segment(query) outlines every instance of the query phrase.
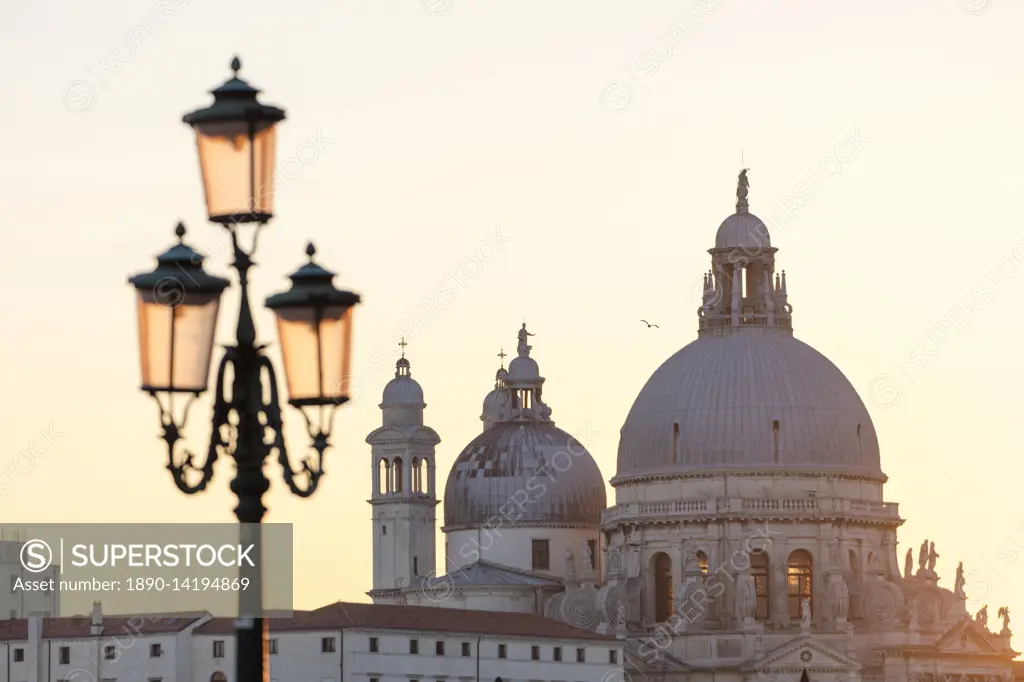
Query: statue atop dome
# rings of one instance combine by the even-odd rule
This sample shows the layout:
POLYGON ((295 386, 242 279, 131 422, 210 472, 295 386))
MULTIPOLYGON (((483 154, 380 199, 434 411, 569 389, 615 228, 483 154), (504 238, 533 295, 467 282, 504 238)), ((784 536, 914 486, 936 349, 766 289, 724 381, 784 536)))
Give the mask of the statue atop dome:
POLYGON ((747 199, 748 196, 749 182, 747 175, 749 168, 745 168, 740 171, 738 178, 737 195, 737 213, 745 213, 748 206, 747 199))
POLYGON ((528 356, 532 346, 528 345, 527 341, 527 337, 536 335, 535 334, 529 333, 526 328, 526 323, 524 322, 518 333, 518 346, 517 350, 520 357, 528 356))

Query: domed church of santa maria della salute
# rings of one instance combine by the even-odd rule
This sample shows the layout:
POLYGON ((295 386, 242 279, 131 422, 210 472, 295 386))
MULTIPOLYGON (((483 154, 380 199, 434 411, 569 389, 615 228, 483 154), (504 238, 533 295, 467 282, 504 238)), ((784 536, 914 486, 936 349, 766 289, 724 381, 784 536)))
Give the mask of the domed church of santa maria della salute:
POLYGON ((901 556, 897 552, 899 503, 887 500, 878 438, 864 402, 839 367, 794 334, 795 305, 766 225, 749 210, 747 172, 739 175, 736 209, 717 229, 696 317, 697 338, 667 359, 646 382, 621 425, 615 473, 603 472, 580 441, 556 425, 557 407, 544 402, 543 346, 536 351, 526 323, 518 331, 517 351, 505 369, 505 356, 482 403, 482 431, 456 456, 441 494, 436 483, 435 449, 442 439, 429 425, 424 393, 404 352, 381 398, 382 424, 367 437, 372 456, 373 602, 449 609, 536 614, 621 641, 625 648, 616 680, 744 682, 754 680, 833 682, 1008 682, 1015 680, 1009 609, 968 613, 963 564, 952 579, 936 575, 937 546, 926 540, 901 556), (436 557, 437 507, 443 501, 444 558, 436 557), (609 479, 615 500, 605 498, 609 479))

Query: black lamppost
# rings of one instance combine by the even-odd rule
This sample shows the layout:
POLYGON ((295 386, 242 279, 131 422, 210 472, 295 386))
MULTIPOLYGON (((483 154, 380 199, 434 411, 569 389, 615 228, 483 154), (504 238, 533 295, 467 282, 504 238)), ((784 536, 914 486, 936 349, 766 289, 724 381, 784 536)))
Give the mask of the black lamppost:
MULTIPOLYGON (((213 478, 214 464, 220 454, 230 454, 238 468, 230 487, 239 500, 235 512, 246 540, 259 544, 259 525, 266 510, 261 500, 270 485, 262 470, 266 457, 275 452, 291 492, 305 498, 314 493, 322 473, 333 411, 347 400, 353 307, 360 302, 359 295, 333 287, 333 274, 312 261, 316 249, 308 245, 309 262, 291 275, 292 289, 267 299, 266 304, 276 315, 291 405, 302 410, 316 455, 304 460, 300 471, 293 470, 285 447, 276 375, 262 344, 258 345, 248 294, 248 273, 259 232, 273 216, 273 182, 276 124, 286 117, 283 110, 258 102, 258 91, 237 76, 241 65, 237 57, 231 65, 236 75, 212 92, 216 100, 210 107, 187 114, 183 120, 195 129, 209 218, 230 233, 241 296, 235 344, 228 346, 217 370, 211 437, 205 460, 199 466, 187 450, 183 457, 174 453, 192 401, 207 389, 220 298, 229 281, 203 271, 203 257, 184 243, 185 228, 180 222, 175 230, 180 242, 159 256, 156 269, 128 279, 138 292, 138 317, 143 390, 157 400, 168 453, 168 467, 178 488, 189 495, 203 491, 213 478), (239 245, 239 231, 256 224, 252 250, 246 251, 239 245), (175 394, 190 395, 179 423, 173 415, 175 394), (230 364, 233 376, 228 397, 224 373, 230 364), (317 410, 319 419, 311 419, 311 410, 317 410)), ((236 682, 267 682, 267 623, 262 617, 262 585, 258 560, 247 575, 253 587, 240 594, 236 647, 236 682)))

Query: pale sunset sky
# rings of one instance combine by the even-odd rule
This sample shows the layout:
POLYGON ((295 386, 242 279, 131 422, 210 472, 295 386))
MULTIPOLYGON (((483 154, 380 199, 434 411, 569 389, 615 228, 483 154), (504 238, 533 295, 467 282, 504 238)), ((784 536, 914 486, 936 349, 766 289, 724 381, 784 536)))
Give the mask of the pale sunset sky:
MULTIPOLYGON (((879 432, 887 500, 901 503, 900 558, 926 538, 935 541, 942 584, 951 588, 957 561, 965 562, 971 612, 1007 605, 1024 620, 1024 522, 1020 386, 1024 380, 1024 224, 1019 217, 1024 108, 1024 4, 1007 0, 863 0, 857 3, 735 0, 612 2, 604 0, 516 3, 221 0, 113 0, 98 2, 5 3, 0 11, 0 49, 6 98, 0 134, 0 203, 5 211, 0 258, 2 523, 232 521, 231 463, 221 462, 211 492, 190 498, 179 493, 168 476, 155 405, 140 390, 132 273, 150 269, 182 219, 212 272, 227 276, 227 240, 206 220, 194 139, 180 116, 211 101, 208 91, 228 78, 231 56, 241 55, 243 76, 289 115, 280 128, 276 218, 263 235, 252 275, 260 337, 274 343, 277 333, 261 301, 285 287, 310 238, 339 284, 363 294, 355 326, 356 398, 339 412, 321 490, 309 501, 291 497, 272 462, 268 521, 295 523, 295 605, 306 609, 339 599, 365 601, 371 578, 369 432, 381 423, 378 405, 404 332, 413 374, 426 393, 426 422, 439 432, 438 489, 461 448, 480 431, 481 400, 491 388, 501 346, 511 353, 525 315, 556 424, 583 437, 608 479, 614 475, 619 429, 638 391, 661 362, 696 337, 699 285, 718 224, 733 211, 740 160, 750 168, 750 208, 767 223, 787 276, 796 335, 829 357, 860 391, 879 432), (23 472, 13 462, 31 443, 42 455, 23 472)), ((209 400, 194 405, 187 435, 190 448, 204 453, 209 432, 209 400)), ((296 463, 307 445, 303 422, 288 408, 288 443, 296 463)), ((230 341, 238 293, 229 291, 221 308, 219 343, 230 341)))

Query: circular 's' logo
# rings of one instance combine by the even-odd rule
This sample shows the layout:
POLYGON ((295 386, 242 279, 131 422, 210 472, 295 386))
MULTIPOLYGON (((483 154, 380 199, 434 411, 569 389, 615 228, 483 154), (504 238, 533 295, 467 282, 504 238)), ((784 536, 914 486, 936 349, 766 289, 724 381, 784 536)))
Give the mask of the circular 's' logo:
POLYGON ((21 549, 20 554, 20 558, 22 565, 26 571, 33 573, 39 573, 45 571, 52 563, 53 557, 51 548, 44 540, 34 539, 25 543, 21 549))

